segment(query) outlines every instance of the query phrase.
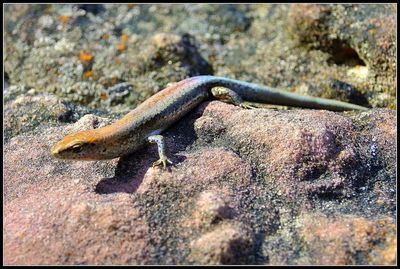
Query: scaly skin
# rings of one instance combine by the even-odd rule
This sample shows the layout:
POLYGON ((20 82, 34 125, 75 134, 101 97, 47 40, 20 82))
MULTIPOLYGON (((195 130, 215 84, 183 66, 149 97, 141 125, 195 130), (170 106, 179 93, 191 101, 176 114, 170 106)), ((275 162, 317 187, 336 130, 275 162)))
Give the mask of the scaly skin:
POLYGON ((367 108, 357 105, 334 100, 300 95, 246 82, 213 76, 198 76, 183 80, 159 92, 148 99, 121 119, 110 125, 97 129, 79 132, 65 137, 50 150, 54 156, 61 159, 95 160, 110 159, 127 155, 146 145, 149 141, 158 144, 161 159, 154 164, 165 164, 169 161, 164 153, 165 146, 162 138, 159 134, 202 102, 209 99, 213 96, 220 100, 249 108, 243 104, 242 99, 253 102, 292 106, 339 111, 348 110, 366 110, 367 108))

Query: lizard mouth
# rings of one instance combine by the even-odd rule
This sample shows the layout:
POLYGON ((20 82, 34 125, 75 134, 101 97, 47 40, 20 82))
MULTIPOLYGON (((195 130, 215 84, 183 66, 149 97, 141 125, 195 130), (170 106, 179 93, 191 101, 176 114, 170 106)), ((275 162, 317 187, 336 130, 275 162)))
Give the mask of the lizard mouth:
POLYGON ((55 157, 58 158, 60 157, 59 152, 60 152, 60 148, 59 148, 58 144, 54 146, 53 146, 51 150, 51 154, 55 157))

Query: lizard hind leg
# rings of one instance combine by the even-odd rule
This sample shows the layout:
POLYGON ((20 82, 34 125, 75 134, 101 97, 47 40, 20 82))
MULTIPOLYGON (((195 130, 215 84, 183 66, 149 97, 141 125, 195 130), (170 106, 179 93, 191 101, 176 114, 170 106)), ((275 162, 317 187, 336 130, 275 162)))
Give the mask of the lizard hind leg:
POLYGON ((216 99, 226 103, 234 104, 234 105, 247 109, 251 109, 255 108, 255 107, 246 102, 234 91, 228 88, 220 86, 216 86, 211 89, 212 94, 216 99))

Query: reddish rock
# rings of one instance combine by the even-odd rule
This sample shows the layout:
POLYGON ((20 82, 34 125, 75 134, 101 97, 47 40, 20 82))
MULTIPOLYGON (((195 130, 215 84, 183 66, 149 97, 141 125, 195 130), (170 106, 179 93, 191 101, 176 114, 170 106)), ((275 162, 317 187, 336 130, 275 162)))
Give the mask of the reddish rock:
POLYGON ((149 228, 137 208, 132 206, 132 199, 126 195, 110 196, 101 196, 95 194, 81 185, 71 182, 61 185, 38 184, 22 197, 9 202, 5 210, 4 234, 5 264, 143 264, 151 262, 154 251, 149 243, 149 228))
POLYGON ((329 218, 322 216, 309 215, 299 222, 300 235, 305 242, 306 250, 310 255, 307 263, 315 264, 334 265, 359 264, 362 263, 369 264, 384 265, 395 264, 396 260, 396 226, 393 219, 387 218, 372 220, 368 220, 362 217, 347 216, 343 216, 335 218, 329 218), (363 257, 362 259, 357 257, 363 257))
POLYGON ((208 149, 204 149, 194 153, 186 154, 186 159, 183 163, 171 168, 171 171, 165 171, 158 167, 152 168, 145 174, 142 182, 136 192, 143 194, 147 193, 149 189, 157 185, 168 183, 190 188, 196 185, 206 186, 213 183, 219 179, 226 177, 230 177, 236 180, 238 183, 246 185, 250 184, 250 167, 235 154, 230 151, 220 148, 212 148, 208 149))
MULTIPOLYGON (((189 116, 167 132, 168 152, 175 164, 165 169, 150 166, 157 157, 157 148, 152 146, 123 158, 106 161, 66 161, 54 159, 50 154, 50 149, 64 134, 107 124, 106 120, 88 115, 76 123, 59 128, 38 129, 41 135, 21 135, 14 138, 5 146, 4 178, 5 212, 5 260, 7 264, 170 264, 195 262, 204 264, 249 263, 262 263, 263 259, 255 249, 254 238, 261 242, 265 233, 275 234, 279 223, 291 228, 297 215, 292 213, 290 218, 282 218, 288 211, 296 212, 296 207, 282 210, 294 201, 303 208, 310 208, 312 199, 329 196, 334 202, 338 194, 356 193, 358 186, 367 186, 377 193, 387 190, 387 196, 376 197, 382 214, 393 205, 391 188, 394 188, 393 151, 395 144, 395 118, 389 110, 376 110, 344 116, 334 112, 310 110, 298 110, 280 111, 263 109, 245 110, 216 101, 201 105, 192 115, 204 115, 193 121, 189 116), (359 179, 373 160, 386 160, 378 175, 386 180, 364 182, 359 179), (198 137, 191 150, 184 150, 187 140, 179 138, 191 125, 198 137)), ((362 243, 362 236, 382 241, 386 240, 382 233, 360 232, 358 238, 366 254, 385 253, 385 260, 372 259, 371 263, 392 263, 389 247, 381 249, 372 244, 362 243)), ((356 253, 346 257, 337 255, 338 260, 314 259, 310 252, 307 259, 313 263, 338 263, 351 261, 356 253)), ((354 203, 347 208, 358 212, 365 209, 354 203)), ((337 237, 346 240, 348 233, 337 233, 337 237)), ((279 263, 280 254, 269 261, 279 263)), ((289 248, 295 248, 298 242, 292 242, 289 248)))
POLYGON ((239 225, 235 223, 223 223, 210 232, 203 235, 199 238, 191 242, 190 245, 191 252, 189 258, 191 260, 196 264, 242 264, 244 260, 245 262, 247 257, 252 251, 253 245, 254 243, 252 237, 239 225))
MULTIPOLYGON (((139 210, 132 205, 133 201, 125 194, 113 196, 104 196, 94 193, 94 186, 97 181, 107 175, 112 175, 117 160, 113 160, 101 162, 66 162, 54 159, 50 154, 50 148, 60 137, 60 132, 50 128, 40 136, 19 136, 12 139, 6 148, 6 156, 4 166, 4 193, 6 205, 5 212, 5 246, 5 264, 138 264, 151 263, 153 250, 149 242, 149 234, 148 227, 139 210)), ((80 122, 65 129, 82 129, 82 123, 89 129, 93 122, 85 116, 80 122)))
POLYGON ((223 189, 215 190, 211 190, 205 191, 199 194, 194 206, 193 210, 193 214, 188 217, 184 224, 187 228, 192 230, 197 229, 208 227, 221 221, 225 219, 230 219, 234 217, 235 213, 235 207, 233 204, 234 200, 228 196, 233 196, 235 194, 229 193, 229 189, 225 188, 223 189))

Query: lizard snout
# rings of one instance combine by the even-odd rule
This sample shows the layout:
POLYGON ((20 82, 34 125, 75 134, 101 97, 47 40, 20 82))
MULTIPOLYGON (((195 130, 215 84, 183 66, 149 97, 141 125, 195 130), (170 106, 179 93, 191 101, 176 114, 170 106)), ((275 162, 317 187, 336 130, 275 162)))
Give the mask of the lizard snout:
POLYGON ((58 144, 54 145, 51 149, 51 154, 55 157, 59 157, 60 148, 58 144))

